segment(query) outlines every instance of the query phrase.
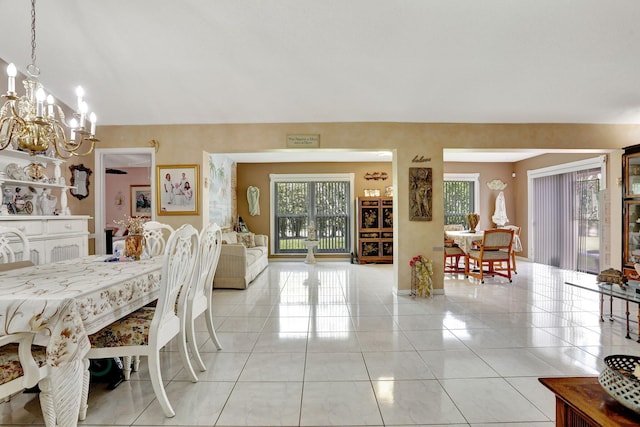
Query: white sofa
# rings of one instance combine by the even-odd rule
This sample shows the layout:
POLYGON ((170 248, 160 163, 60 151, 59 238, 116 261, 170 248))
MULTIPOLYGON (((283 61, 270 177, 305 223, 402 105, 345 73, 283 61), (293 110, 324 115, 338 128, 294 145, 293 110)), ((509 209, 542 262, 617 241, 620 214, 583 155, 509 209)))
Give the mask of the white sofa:
POLYGON ((214 279, 213 288, 222 288, 246 289, 249 285, 268 265, 268 236, 257 234, 253 235, 255 243, 255 247, 248 247, 238 241, 243 237, 253 233, 246 233, 226 232, 222 234, 223 242, 220 257, 214 279))

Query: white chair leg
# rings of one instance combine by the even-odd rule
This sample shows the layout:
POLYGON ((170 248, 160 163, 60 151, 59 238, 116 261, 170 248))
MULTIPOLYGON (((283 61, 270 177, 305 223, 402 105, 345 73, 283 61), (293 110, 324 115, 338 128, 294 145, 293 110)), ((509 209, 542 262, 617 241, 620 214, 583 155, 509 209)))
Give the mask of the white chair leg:
POLYGON ((191 315, 186 328, 186 338, 189 345, 189 349, 193 358, 198 369, 202 372, 206 371, 206 367, 203 361, 199 352, 195 335, 195 320, 191 315))
MULTIPOLYGON (((129 382, 130 377, 132 360, 132 356, 124 356, 123 359, 123 369, 124 379, 129 382)), ((135 356, 133 357, 137 357, 139 356, 135 356)))
MULTIPOLYGON (((180 353, 183 363, 185 369, 191 378, 191 382, 197 382, 198 378, 196 374, 190 359, 188 350, 187 345, 187 341, 188 341, 193 350, 193 337, 189 338, 190 332, 188 331, 192 331, 193 325, 193 318, 192 320, 187 321, 188 325, 181 329, 178 340, 180 353)), ((199 357, 199 354, 196 349, 195 351, 193 351, 193 355, 196 360, 196 363, 200 366, 201 361, 199 357)))
POLYGON ((162 380, 162 377, 160 368, 159 351, 154 354, 149 355, 148 359, 149 371, 153 389, 156 397, 158 400, 166 417, 171 418, 175 416, 175 412, 172 407, 166 394, 162 380))
POLYGON ((218 350, 222 350, 222 346, 216 334, 213 319, 211 308, 209 307, 210 308, 205 311, 206 322, 209 333, 209 334, 217 349, 218 350))
POLYGON ((141 357, 138 355, 134 356, 133 357, 133 362, 132 371, 134 372, 138 372, 139 370, 140 363, 141 357))

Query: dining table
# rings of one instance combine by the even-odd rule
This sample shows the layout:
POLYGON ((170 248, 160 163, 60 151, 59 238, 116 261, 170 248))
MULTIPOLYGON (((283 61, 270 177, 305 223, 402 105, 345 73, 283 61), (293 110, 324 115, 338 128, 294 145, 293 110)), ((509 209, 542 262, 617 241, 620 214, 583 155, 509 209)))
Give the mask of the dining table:
MULTIPOLYGON (((473 249, 474 245, 474 242, 483 240, 484 234, 484 230, 477 230, 474 232, 464 230, 448 231, 445 230, 445 234, 448 239, 452 240, 466 253, 473 249)), ((512 250, 517 253, 523 251, 521 241, 518 235, 514 234, 512 245, 512 250)))
POLYGON ((0 335, 22 332, 33 333, 35 343, 46 347, 47 376, 40 382, 42 411, 46 426, 72 427, 77 425, 78 419, 84 419, 87 407, 81 408, 83 386, 87 387, 89 361, 85 357, 90 347, 88 336, 158 298, 164 256, 134 261, 122 261, 108 262, 114 258, 102 255, 85 257, 16 269, 0 273, 0 335))

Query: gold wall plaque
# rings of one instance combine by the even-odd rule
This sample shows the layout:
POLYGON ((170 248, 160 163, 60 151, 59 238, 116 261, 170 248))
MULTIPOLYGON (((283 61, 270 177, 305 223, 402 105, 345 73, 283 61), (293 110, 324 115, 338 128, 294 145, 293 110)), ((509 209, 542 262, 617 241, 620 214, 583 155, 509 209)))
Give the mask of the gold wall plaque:
POLYGON ((291 134, 286 136, 287 148, 319 148, 320 144, 320 134, 291 134))

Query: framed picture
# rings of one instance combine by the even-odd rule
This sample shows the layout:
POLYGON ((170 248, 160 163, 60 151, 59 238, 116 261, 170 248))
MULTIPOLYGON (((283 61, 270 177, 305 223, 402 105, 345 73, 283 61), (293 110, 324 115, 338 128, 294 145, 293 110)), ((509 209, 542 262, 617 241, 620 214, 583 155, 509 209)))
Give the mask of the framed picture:
POLYGON ((156 173, 157 181, 157 215, 198 215, 199 190, 198 192, 199 176, 198 165, 158 165, 156 173))
POLYGON ((146 217, 151 217, 151 189, 149 185, 130 185, 130 191, 131 197, 130 201, 131 209, 131 217, 141 216, 146 217))

